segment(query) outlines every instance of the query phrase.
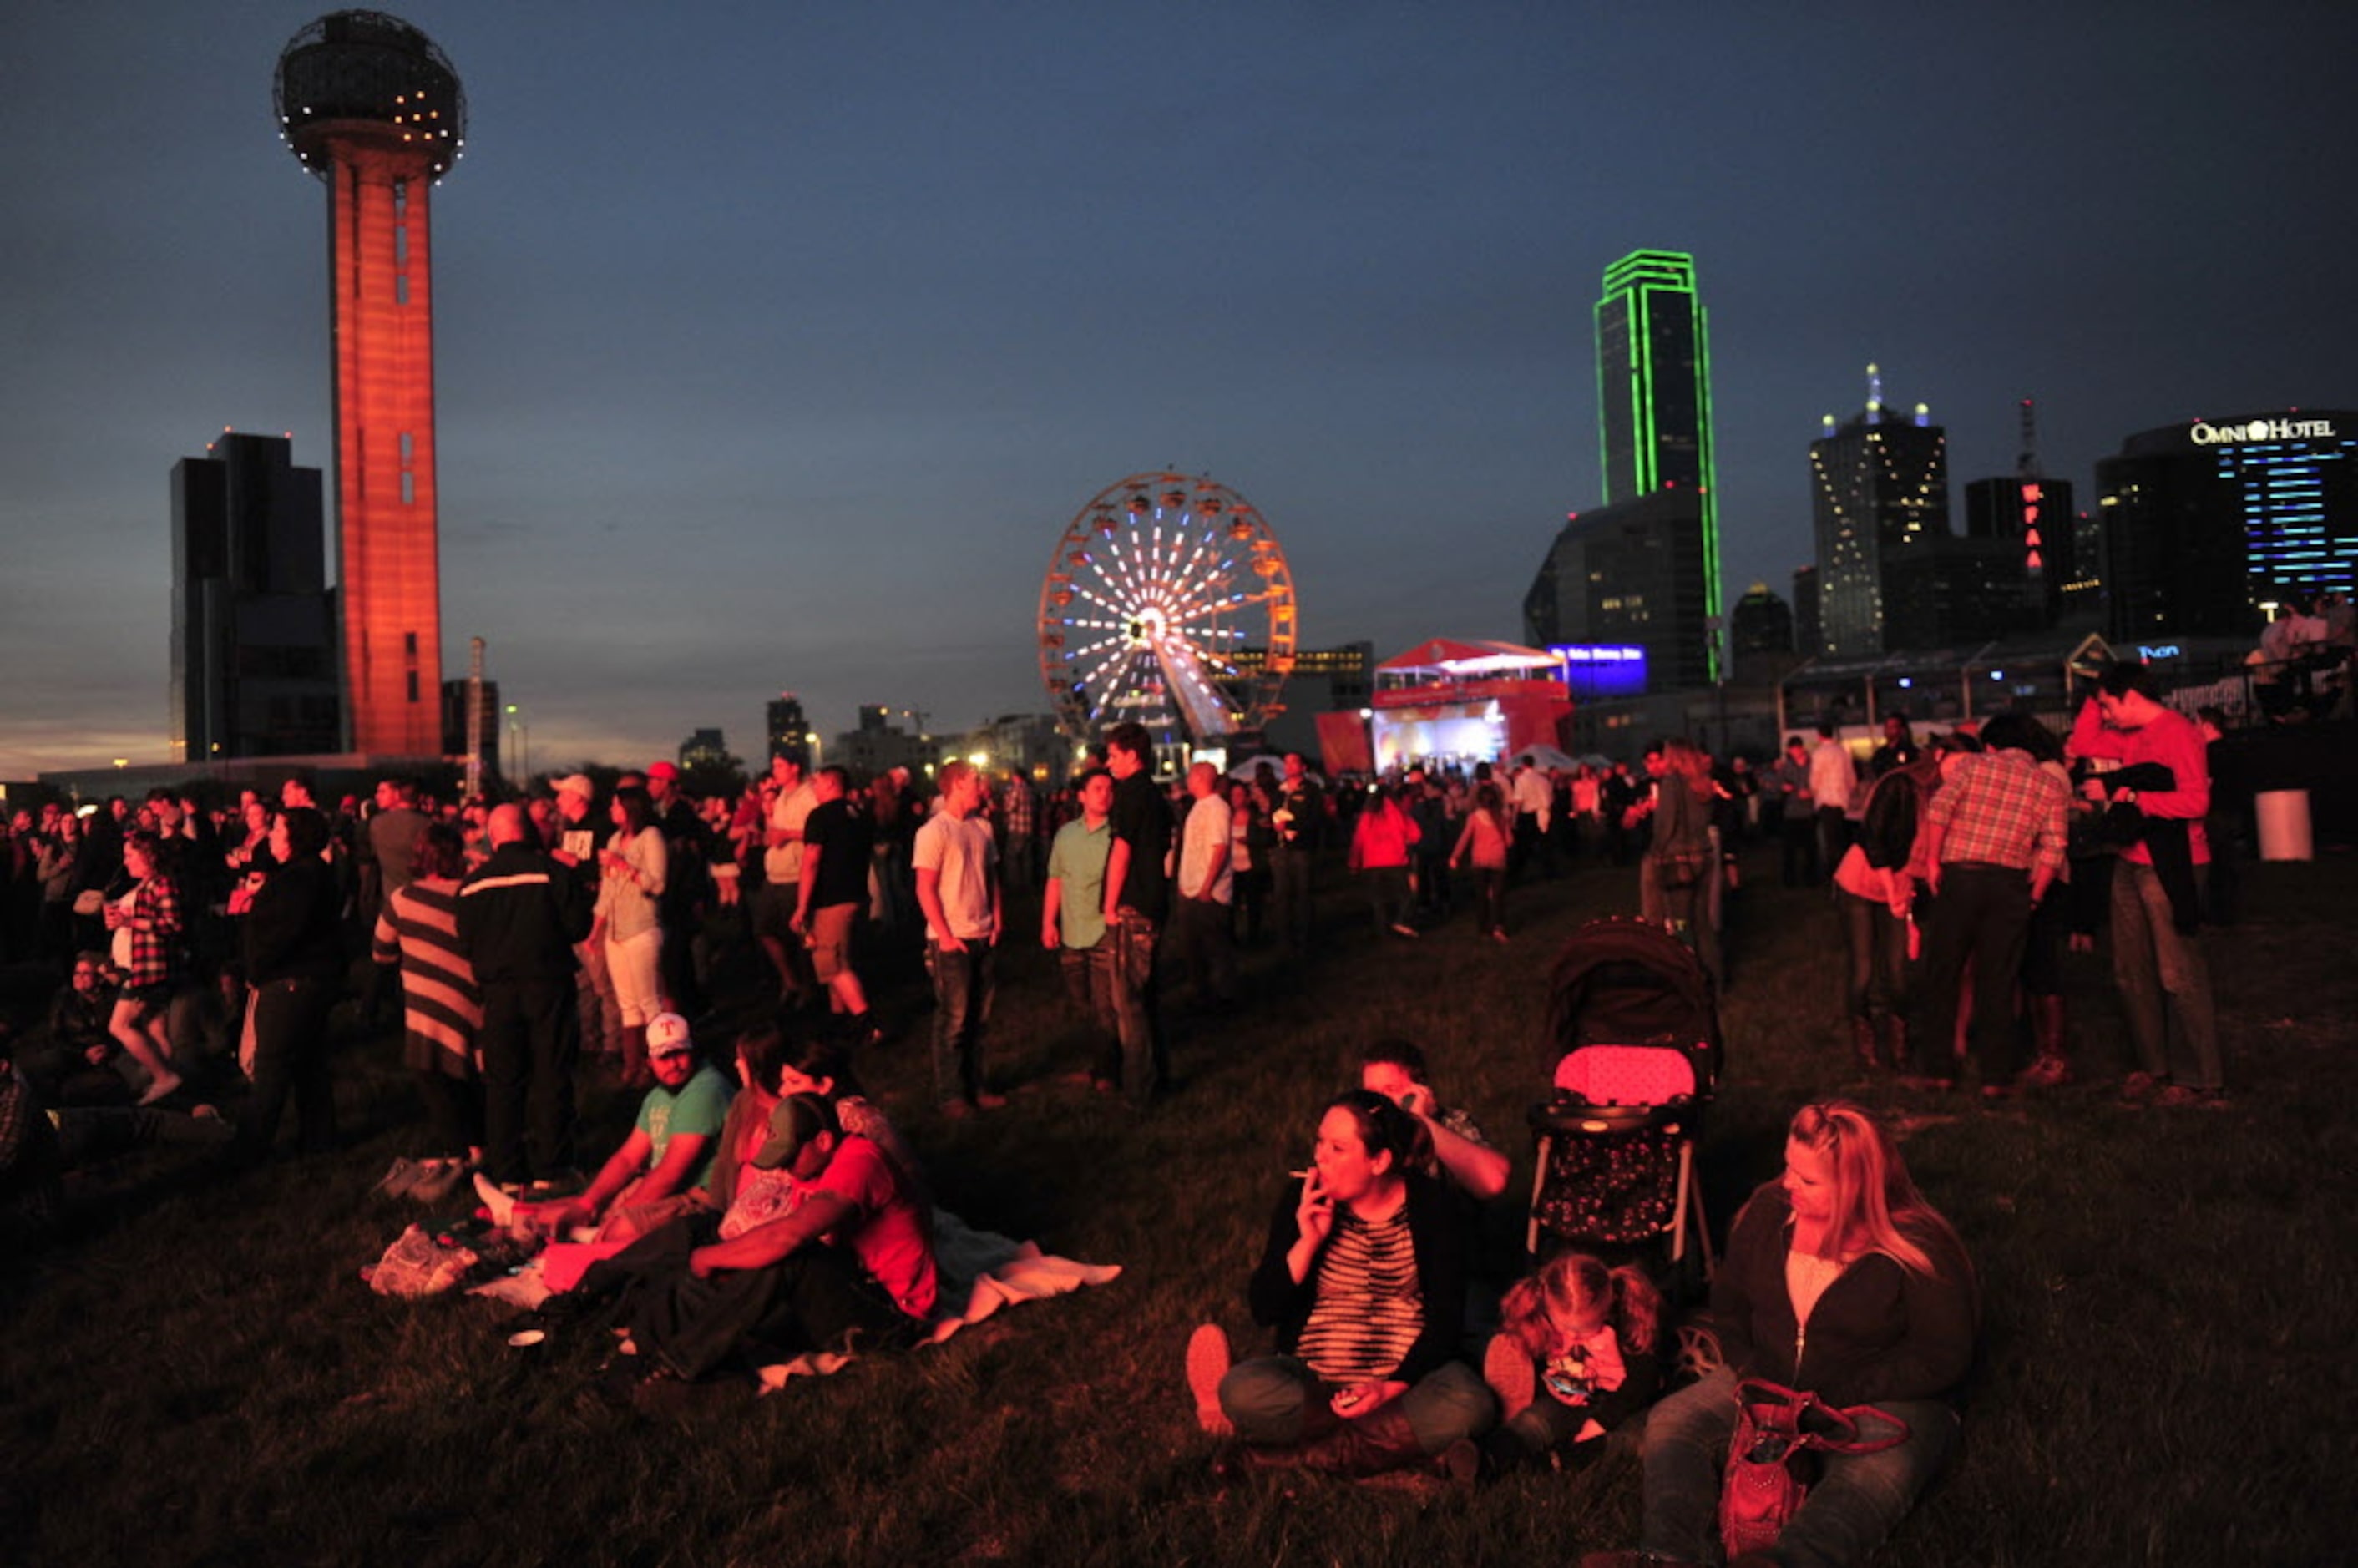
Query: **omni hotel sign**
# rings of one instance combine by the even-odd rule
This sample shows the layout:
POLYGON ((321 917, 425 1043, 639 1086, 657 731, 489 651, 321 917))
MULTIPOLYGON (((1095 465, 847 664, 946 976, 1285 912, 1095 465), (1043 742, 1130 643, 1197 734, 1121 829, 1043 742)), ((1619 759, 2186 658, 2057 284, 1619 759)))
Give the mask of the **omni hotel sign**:
POLYGON ((2200 419, 2192 424, 2189 435, 2194 445, 2206 447, 2248 442, 2335 438, 2337 434, 2331 419, 2258 418, 2238 425, 2215 426, 2200 419))

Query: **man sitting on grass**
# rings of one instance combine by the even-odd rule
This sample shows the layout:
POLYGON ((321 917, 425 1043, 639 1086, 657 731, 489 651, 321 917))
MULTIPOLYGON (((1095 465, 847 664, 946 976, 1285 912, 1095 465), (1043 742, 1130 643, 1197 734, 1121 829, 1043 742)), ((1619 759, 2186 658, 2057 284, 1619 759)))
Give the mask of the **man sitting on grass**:
POLYGON ((844 1132, 833 1107, 817 1095, 797 1094, 782 1100, 771 1115, 768 1138, 745 1173, 715 1243, 689 1247, 687 1227, 672 1227, 685 1256, 669 1274, 643 1278, 625 1302, 624 1314, 634 1346, 651 1369, 650 1381, 702 1379, 744 1351, 777 1360, 806 1351, 838 1352, 912 1343, 935 1309, 938 1279, 923 1212, 893 1175, 891 1163, 870 1139, 844 1132))
POLYGON ((596 1227, 599 1242, 630 1241, 651 1232, 681 1215, 707 1206, 703 1194, 719 1148, 719 1136, 732 1097, 726 1077, 709 1063, 699 1065, 687 1022, 676 1013, 661 1013, 647 1024, 648 1061, 656 1081, 644 1100, 632 1132, 580 1195, 545 1203, 503 1205, 491 1201, 500 1191, 479 1175, 478 1186, 497 1220, 520 1220, 548 1236, 564 1238, 579 1227, 596 1227))
POLYGON ((1422 1174, 1445 1178, 1451 1185, 1478 1204, 1498 1197, 1506 1189, 1509 1174, 1509 1160, 1491 1146, 1475 1120, 1460 1108, 1444 1108, 1429 1083, 1430 1074, 1422 1051, 1412 1043, 1390 1038, 1368 1046, 1361 1055, 1360 1087, 1379 1094, 1422 1122, 1431 1138, 1432 1152, 1422 1174))

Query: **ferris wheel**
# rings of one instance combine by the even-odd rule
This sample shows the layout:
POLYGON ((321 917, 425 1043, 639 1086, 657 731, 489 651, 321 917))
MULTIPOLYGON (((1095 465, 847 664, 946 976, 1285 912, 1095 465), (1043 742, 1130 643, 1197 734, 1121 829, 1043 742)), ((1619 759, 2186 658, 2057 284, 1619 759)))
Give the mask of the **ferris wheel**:
POLYGON ((1203 743, 1243 731, 1258 731, 1280 708, 1275 698, 1294 665, 1297 603, 1282 549, 1264 518, 1237 492, 1210 480, 1164 471, 1132 475, 1098 493, 1067 524, 1052 557, 1039 600, 1038 639, 1042 676, 1064 730, 1085 740, 1102 727, 1129 720, 1141 721, 1162 741, 1203 743))

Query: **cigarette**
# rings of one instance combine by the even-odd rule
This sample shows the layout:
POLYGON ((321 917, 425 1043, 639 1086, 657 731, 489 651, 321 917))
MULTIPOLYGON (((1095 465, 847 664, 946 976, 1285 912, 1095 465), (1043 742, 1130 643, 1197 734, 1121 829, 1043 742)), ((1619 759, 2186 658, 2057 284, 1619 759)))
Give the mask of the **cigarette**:
POLYGON ((1287 1174, 1292 1178, 1298 1179, 1306 1178, 1314 1173, 1312 1168, 1288 1171, 1287 1174))

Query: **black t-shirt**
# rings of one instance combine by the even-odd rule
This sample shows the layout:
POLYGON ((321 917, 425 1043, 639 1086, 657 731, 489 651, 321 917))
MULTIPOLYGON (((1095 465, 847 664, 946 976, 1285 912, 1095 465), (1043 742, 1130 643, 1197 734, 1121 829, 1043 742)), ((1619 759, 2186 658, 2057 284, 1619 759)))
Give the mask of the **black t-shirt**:
POLYGON ((1298 782, 1281 785, 1276 811, 1290 814, 1285 820, 1276 823, 1279 844, 1285 848, 1305 850, 1318 849, 1324 835, 1325 817, 1324 795, 1317 784, 1306 775, 1298 782))
POLYGON ((1143 770, 1116 782, 1110 817, 1112 837, 1130 846, 1130 864, 1118 903, 1156 922, 1167 918, 1171 892, 1165 862, 1172 838, 1172 816, 1163 794, 1143 770))
POLYGON ((872 833, 866 818, 853 814, 847 800, 839 798, 819 804, 810 813, 804 826, 804 850, 818 849, 820 855, 817 884, 812 890, 810 906, 814 909, 866 902, 872 833))

